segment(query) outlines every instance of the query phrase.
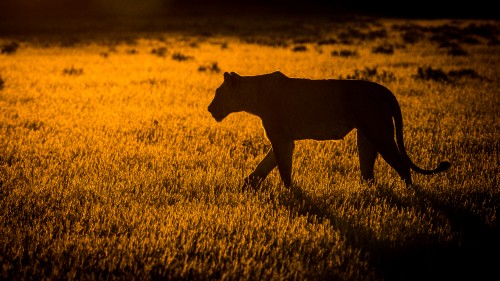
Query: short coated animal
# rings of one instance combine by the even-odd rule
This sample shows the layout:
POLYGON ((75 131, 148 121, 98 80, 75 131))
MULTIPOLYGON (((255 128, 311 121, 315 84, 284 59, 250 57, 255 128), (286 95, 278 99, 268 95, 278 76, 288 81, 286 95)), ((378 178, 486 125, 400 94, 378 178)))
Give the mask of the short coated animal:
POLYGON ((403 126, 401 109, 393 93, 385 87, 377 83, 361 80, 316 80, 296 78, 290 78, 278 71, 273 73, 253 76, 242 76, 234 72, 224 74, 224 81, 216 90, 215 96, 207 109, 218 123, 231 113, 244 111, 260 117, 267 136, 272 146, 270 150, 256 168, 245 180, 246 185, 257 187, 277 165, 284 185, 289 188, 292 184, 292 159, 295 140, 311 139, 316 140, 340 140, 353 130, 357 128, 357 142, 362 180, 374 181, 374 164, 378 153, 397 172, 407 185, 412 184, 411 169, 422 174, 434 174, 447 170, 452 164, 443 160, 436 169, 426 170, 418 167, 410 160, 403 142, 403 126))

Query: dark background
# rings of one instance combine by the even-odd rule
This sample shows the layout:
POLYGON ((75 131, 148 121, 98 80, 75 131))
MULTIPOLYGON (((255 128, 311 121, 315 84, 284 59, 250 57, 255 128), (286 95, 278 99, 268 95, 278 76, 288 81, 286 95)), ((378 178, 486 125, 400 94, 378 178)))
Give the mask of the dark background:
POLYGON ((178 16, 229 15, 287 14, 302 15, 336 15, 357 14, 401 18, 440 18, 497 19, 499 12, 494 7, 494 0, 458 1, 423 0, 419 1, 357 0, 303 0, 260 0, 248 1, 226 0, 75 0, 0 0, 0 15, 3 19, 58 17, 105 17, 128 16, 178 16))

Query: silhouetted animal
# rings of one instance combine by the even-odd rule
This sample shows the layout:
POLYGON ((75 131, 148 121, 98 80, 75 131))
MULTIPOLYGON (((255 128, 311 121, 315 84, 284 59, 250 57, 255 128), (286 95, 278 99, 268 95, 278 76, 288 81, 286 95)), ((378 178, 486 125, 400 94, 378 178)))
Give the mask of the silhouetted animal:
POLYGON ((231 113, 244 111, 260 117, 267 136, 271 143, 272 148, 251 174, 245 179, 245 183, 253 187, 257 186, 263 181, 273 168, 277 166, 284 185, 288 187, 291 185, 292 157, 295 140, 309 139, 320 140, 340 140, 356 127, 359 158, 362 178, 369 181, 374 180, 373 170, 376 157, 379 152, 384 160, 397 171, 406 184, 412 184, 410 169, 423 174, 435 174, 446 170, 452 165, 448 162, 441 162, 437 168, 432 170, 421 169, 411 161, 404 147, 402 116, 399 104, 392 92, 382 85, 372 82, 360 80, 317 80, 290 78, 278 71, 273 73, 254 76, 242 76, 233 72, 224 74, 224 82, 216 89, 215 97, 207 109, 216 121, 220 122, 231 113), (396 143, 393 137, 396 133, 396 143))

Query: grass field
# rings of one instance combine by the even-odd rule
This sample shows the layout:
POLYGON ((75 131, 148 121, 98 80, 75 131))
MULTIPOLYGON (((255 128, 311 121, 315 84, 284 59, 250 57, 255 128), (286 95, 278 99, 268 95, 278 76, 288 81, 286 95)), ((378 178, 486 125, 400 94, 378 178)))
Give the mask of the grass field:
POLYGON ((0 279, 9 280, 103 279, 108 280, 424 280, 485 280, 486 276, 500 276, 500 226, 499 151, 500 141, 499 102, 500 64, 499 23, 494 21, 364 19, 341 22, 326 19, 256 22, 232 21, 172 23, 164 29, 88 33, 77 28, 70 33, 8 34, 0 37, 0 219, 0 279), (227 70, 244 75, 265 74, 277 70, 291 77, 364 79, 379 82, 395 92, 403 111, 405 143, 411 157, 420 167, 433 168, 442 160, 450 160, 454 166, 444 173, 426 177, 413 172, 414 187, 407 188, 394 170, 378 157, 375 172, 377 182, 373 187, 361 183, 354 131, 341 141, 297 141, 293 167, 294 189, 284 189, 276 169, 269 175, 259 191, 241 191, 243 181, 270 148, 258 118, 245 113, 235 113, 217 124, 206 109, 227 70))

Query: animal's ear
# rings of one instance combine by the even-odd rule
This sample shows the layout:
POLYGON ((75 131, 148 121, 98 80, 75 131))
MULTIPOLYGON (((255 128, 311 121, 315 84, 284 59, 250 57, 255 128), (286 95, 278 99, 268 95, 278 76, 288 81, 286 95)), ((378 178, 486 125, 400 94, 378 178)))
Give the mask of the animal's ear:
POLYGON ((232 87, 236 86, 238 81, 236 80, 240 77, 237 73, 233 72, 230 72, 232 73, 225 72, 224 75, 224 82, 227 82, 232 87))

